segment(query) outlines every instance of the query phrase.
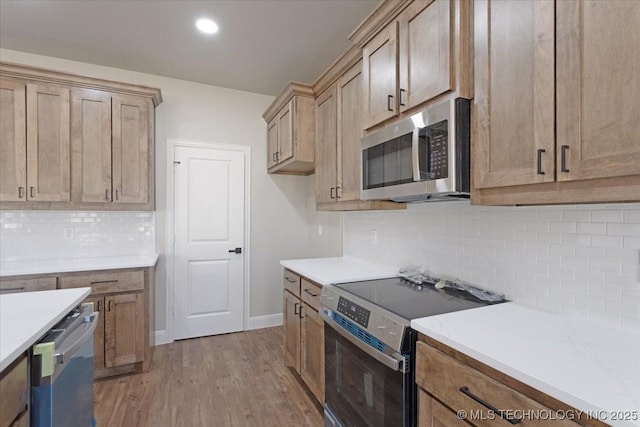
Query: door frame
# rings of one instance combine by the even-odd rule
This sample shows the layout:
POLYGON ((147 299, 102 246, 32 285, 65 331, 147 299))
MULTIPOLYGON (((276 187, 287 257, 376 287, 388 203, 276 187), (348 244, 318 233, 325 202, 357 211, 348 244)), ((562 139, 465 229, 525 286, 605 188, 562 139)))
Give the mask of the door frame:
POLYGON ((170 343, 174 341, 174 268, 175 256, 174 252, 175 240, 174 234, 175 206, 175 183, 174 170, 175 148, 180 147, 237 151, 245 154, 245 171, 244 175, 245 179, 244 215, 245 219, 244 226, 244 242, 243 246, 244 256, 243 279, 243 330, 247 330, 249 322, 250 310, 250 200, 250 155, 251 151, 249 146, 227 144, 194 140, 167 138, 167 161, 166 166, 167 170, 166 191, 166 246, 166 313, 165 338, 162 343, 170 343))

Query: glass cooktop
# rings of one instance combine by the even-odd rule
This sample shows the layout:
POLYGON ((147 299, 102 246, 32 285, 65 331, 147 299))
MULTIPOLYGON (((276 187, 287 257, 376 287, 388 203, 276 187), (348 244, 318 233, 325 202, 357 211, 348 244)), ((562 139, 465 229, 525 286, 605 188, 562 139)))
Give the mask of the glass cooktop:
POLYGON ((453 289, 436 289, 433 284, 416 285, 401 278, 385 279, 337 284, 334 286, 362 298, 375 305, 388 310, 408 320, 435 315, 464 310, 487 305, 491 303, 482 301, 467 293, 453 289))

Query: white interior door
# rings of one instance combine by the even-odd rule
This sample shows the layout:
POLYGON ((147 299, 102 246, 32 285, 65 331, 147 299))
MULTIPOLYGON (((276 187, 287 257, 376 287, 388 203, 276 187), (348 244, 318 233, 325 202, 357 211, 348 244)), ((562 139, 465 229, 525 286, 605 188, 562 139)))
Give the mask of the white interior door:
POLYGON ((245 192, 245 152, 214 148, 199 148, 175 146, 174 210, 175 214, 174 281, 174 340, 239 331, 243 329, 244 290, 245 192), (231 252, 237 248, 243 253, 231 252))

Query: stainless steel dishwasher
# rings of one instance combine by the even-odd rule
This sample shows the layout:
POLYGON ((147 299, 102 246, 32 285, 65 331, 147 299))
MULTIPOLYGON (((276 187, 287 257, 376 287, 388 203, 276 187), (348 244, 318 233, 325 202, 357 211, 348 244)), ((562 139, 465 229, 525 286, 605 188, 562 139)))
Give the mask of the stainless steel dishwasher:
POLYGON ((31 427, 92 427, 96 425, 93 413, 93 335, 97 325, 99 312, 93 312, 93 304, 89 303, 76 307, 48 332, 31 350, 31 427))

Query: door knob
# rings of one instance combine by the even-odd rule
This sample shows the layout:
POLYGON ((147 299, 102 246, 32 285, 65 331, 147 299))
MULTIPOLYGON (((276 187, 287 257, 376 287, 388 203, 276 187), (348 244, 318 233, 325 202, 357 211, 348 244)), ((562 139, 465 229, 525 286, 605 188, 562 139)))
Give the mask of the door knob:
POLYGON ((238 247, 237 248, 230 250, 227 252, 232 253, 241 254, 242 252, 242 248, 238 247))

